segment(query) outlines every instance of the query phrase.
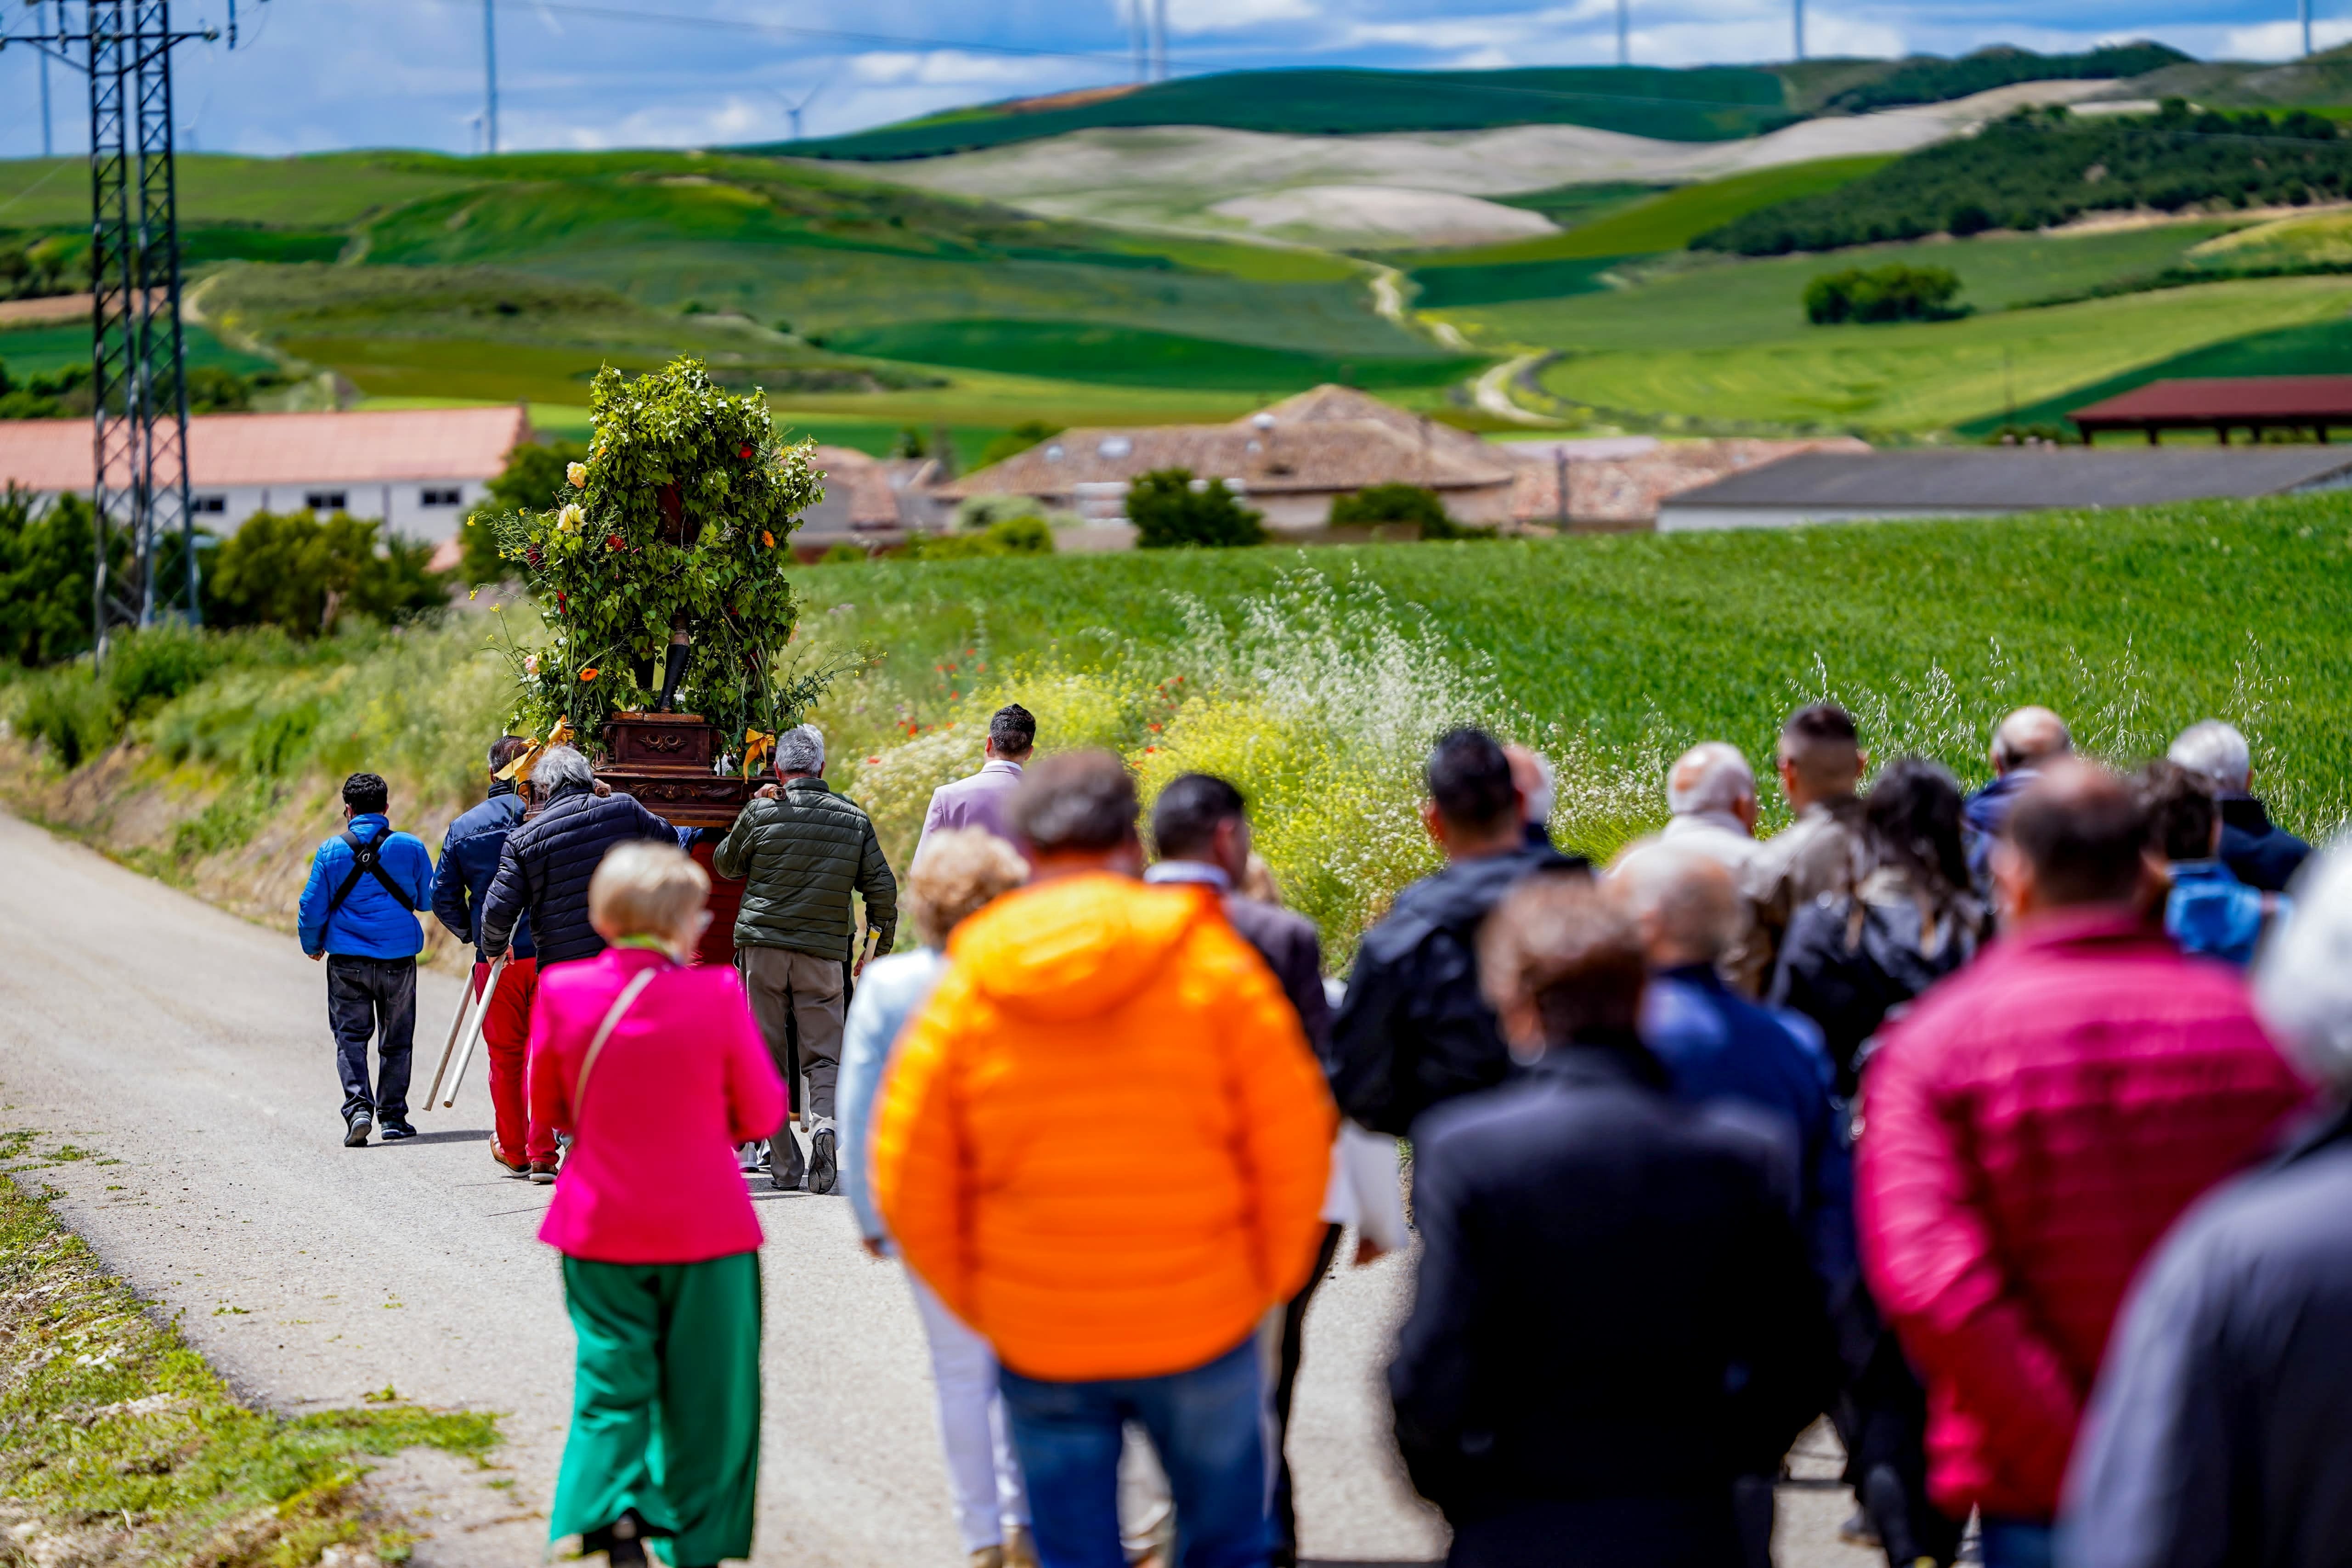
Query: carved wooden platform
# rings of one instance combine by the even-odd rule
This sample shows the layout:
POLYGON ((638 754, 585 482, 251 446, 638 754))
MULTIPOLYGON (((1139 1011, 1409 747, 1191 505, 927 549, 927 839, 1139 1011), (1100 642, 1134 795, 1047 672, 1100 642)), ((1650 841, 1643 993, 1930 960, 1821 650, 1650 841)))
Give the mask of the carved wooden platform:
POLYGON ((679 826, 727 828, 750 799, 752 783, 740 777, 722 777, 710 772, 721 743, 719 729, 695 714, 630 712, 615 715, 606 725, 604 735, 607 761, 597 775, 616 791, 635 796, 648 808, 679 826))

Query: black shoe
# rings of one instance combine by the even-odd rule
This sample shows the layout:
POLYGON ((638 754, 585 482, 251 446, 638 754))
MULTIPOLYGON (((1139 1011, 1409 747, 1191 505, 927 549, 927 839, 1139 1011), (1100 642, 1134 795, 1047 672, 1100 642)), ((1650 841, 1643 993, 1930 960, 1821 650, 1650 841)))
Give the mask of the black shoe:
POLYGON ((816 1194, 828 1194, 835 1189, 837 1174, 836 1133, 829 1128, 818 1131, 813 1137, 807 1177, 807 1191, 816 1194))
POLYGON ((779 1131, 771 1145, 771 1182, 775 1190, 793 1191, 801 1189, 804 1172, 804 1162, 797 1140, 788 1127, 779 1131))
POLYGON ((380 1140, 385 1142, 404 1141, 417 1136, 416 1130, 404 1120, 396 1121, 387 1121, 381 1126, 380 1140))
POLYGON ((365 1111, 349 1118, 346 1134, 343 1142, 346 1148, 364 1147, 368 1142, 373 1128, 372 1119, 365 1111))
POLYGON ((641 1568, 649 1562, 643 1544, 644 1521, 633 1508, 625 1512, 611 1525, 585 1533, 582 1544, 582 1557, 589 1557, 603 1552, 614 1568, 641 1568))

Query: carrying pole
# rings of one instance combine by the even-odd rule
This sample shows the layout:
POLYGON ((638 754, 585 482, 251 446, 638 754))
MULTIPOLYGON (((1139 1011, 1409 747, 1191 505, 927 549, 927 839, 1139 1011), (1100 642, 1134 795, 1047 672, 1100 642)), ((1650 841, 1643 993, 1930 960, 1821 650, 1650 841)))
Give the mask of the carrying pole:
POLYGON ((492 962, 479 998, 459 1039, 458 1054, 438 1103, 444 1110, 453 1107, 476 1047, 482 1038, 488 1008, 494 999, 502 973, 508 962, 508 955, 502 954, 492 962))

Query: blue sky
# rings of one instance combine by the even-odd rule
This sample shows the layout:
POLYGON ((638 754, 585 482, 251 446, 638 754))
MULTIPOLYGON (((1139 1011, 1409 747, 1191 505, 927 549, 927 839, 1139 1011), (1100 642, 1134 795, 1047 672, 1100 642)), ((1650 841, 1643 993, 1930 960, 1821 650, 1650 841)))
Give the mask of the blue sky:
MULTIPOLYGON (((809 135, 851 130, 955 104, 1125 80, 1129 74, 1125 0, 497 0, 502 146, 539 148, 719 144, 782 137, 791 103, 803 100, 809 135)), ((241 48, 195 44, 183 49, 177 120, 199 149, 261 153, 391 144, 463 152, 476 145, 484 78, 482 0, 240 0, 241 48)), ((1613 58, 1616 0, 1167 0, 1175 71, 1303 64, 1483 67, 1605 62, 1613 58)), ((1811 54, 1958 53, 1995 41, 2055 50, 2134 37, 2156 37, 2204 58, 2284 58, 2298 48, 2294 0, 1811 0, 1807 26, 1811 54)), ((1634 59, 1658 65, 1775 60, 1790 53, 1789 0, 1631 0, 1634 59)), ((42 125, 33 51, 15 47, 0 54, 0 157, 38 153, 42 125)), ((53 122, 59 153, 85 146, 87 100, 80 79, 52 68, 53 122)), ((2315 0, 2318 47, 2352 39, 2352 0, 2315 0)), ((176 22, 224 21, 227 0, 177 0, 176 22)), ((32 16, 29 0, 0 0, 12 31, 32 16)))

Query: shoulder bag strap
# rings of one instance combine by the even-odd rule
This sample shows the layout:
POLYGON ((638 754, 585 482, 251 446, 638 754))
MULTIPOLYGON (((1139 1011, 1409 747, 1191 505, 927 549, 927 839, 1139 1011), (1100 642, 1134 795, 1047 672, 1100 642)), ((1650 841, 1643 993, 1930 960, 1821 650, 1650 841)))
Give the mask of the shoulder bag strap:
POLYGON ((593 1068, 607 1041, 625 1014, 660 970, 648 967, 633 977, 615 1000, 601 1023, 583 1058, 575 1084, 571 1104, 572 1120, 575 1129, 580 1125, 584 1093, 593 1068))

